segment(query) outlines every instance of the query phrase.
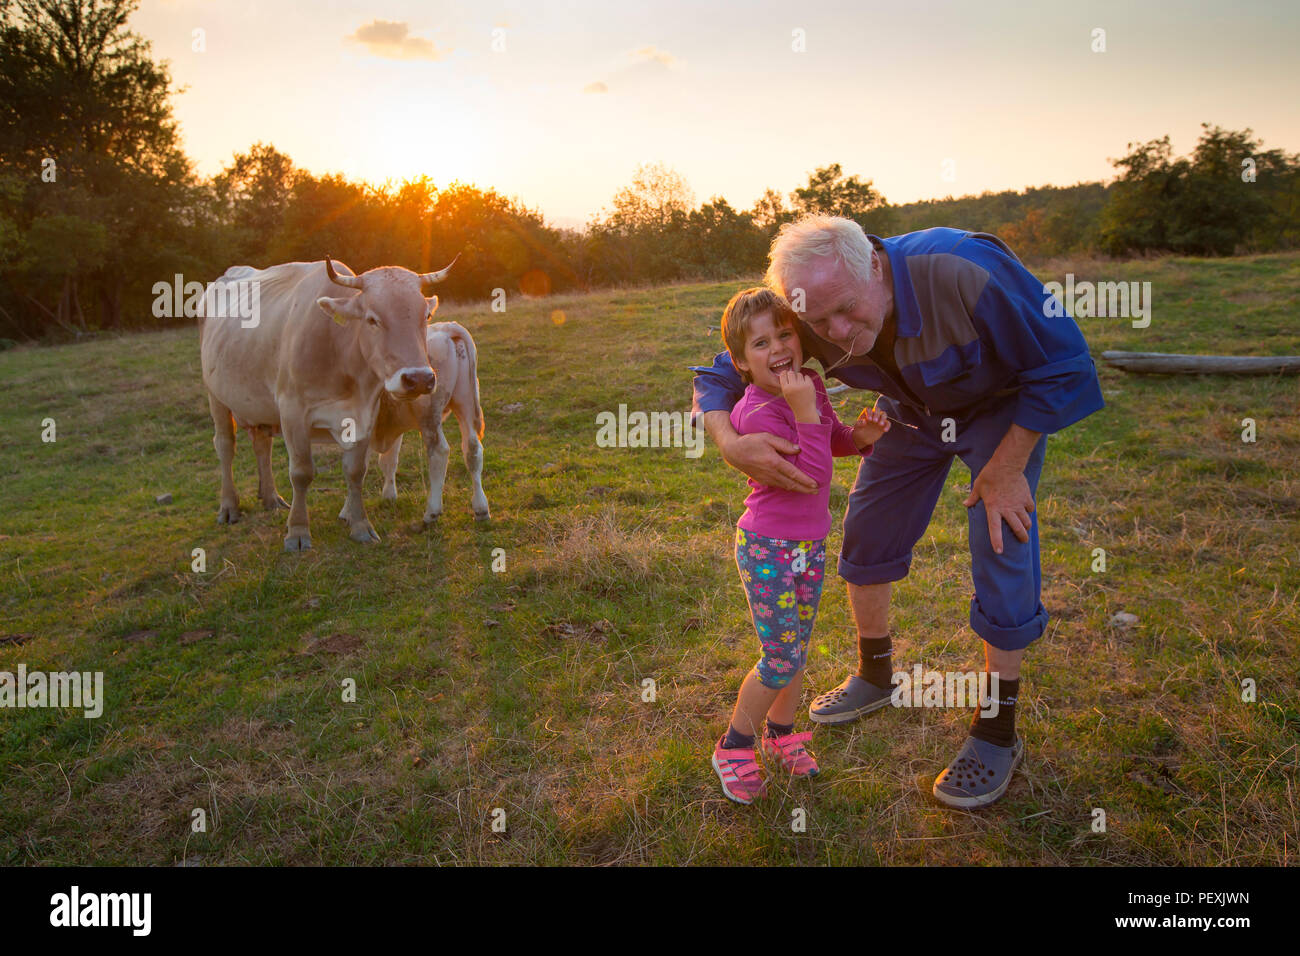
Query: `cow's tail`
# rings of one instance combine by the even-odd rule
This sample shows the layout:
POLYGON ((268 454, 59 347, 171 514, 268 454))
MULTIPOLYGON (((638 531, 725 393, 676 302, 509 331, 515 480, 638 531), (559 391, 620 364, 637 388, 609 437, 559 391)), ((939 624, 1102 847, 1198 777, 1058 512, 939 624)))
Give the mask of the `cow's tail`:
POLYGON ((477 357, 475 344, 469 332, 456 322, 446 322, 447 330, 455 345, 462 345, 468 360, 470 378, 473 382, 474 392, 473 426, 480 441, 485 433, 485 422, 482 409, 477 371, 477 357))

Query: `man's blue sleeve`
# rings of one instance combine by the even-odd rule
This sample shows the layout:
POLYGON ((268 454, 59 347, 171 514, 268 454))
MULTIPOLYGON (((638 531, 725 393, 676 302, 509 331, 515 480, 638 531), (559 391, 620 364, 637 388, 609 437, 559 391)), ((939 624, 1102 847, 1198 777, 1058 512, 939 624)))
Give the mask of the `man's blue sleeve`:
POLYGON ((1043 284, 1011 256, 998 252, 979 263, 990 270, 990 279, 975 305, 974 320, 985 327, 997 358, 1017 372, 1016 384, 1020 386, 1012 422, 1034 432, 1051 433, 1068 427, 1104 407, 1098 375, 1085 338, 1074 320, 1063 312, 1043 284))
POLYGON ((718 410, 730 411, 744 394, 745 384, 734 368, 728 352, 724 350, 716 355, 712 366, 689 367, 695 374, 693 381, 692 426, 698 414, 718 410))

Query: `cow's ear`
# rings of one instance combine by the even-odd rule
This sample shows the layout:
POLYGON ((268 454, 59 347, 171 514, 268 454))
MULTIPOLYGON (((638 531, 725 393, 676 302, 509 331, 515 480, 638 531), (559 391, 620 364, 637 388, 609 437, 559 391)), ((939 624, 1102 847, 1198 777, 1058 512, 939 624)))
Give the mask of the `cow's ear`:
POLYGON ((345 324, 349 319, 360 319, 361 315, 355 306, 360 296, 352 296, 339 298, 323 297, 317 299, 317 304, 325 314, 341 325, 345 324))
POLYGON ((439 304, 439 299, 436 295, 426 299, 429 309, 426 320, 431 325, 433 321, 433 316, 437 309, 439 304))

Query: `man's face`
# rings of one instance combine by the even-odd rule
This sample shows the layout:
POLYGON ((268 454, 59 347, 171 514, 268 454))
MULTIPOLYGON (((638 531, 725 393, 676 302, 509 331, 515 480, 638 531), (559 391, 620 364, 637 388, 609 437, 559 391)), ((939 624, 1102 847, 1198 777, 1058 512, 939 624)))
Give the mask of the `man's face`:
POLYGON ((786 290, 786 298, 796 302, 796 289, 803 288, 805 310, 800 317, 812 333, 856 356, 865 355, 872 347, 883 326, 889 307, 889 296, 883 280, 879 258, 877 253, 873 258, 871 278, 855 276, 850 269, 831 257, 815 258, 796 269, 786 290))

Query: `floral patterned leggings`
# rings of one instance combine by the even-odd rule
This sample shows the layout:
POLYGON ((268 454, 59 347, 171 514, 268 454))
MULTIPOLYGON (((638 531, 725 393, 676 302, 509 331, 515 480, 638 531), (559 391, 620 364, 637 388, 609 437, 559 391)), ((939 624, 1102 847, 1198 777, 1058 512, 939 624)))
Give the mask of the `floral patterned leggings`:
POLYGON ((805 664, 811 634, 822 590, 826 556, 824 540, 810 541, 769 538, 737 527, 736 536, 736 561, 742 583, 745 588, 753 622, 762 647, 762 656, 756 666, 759 680, 765 687, 782 689, 805 664))

